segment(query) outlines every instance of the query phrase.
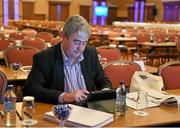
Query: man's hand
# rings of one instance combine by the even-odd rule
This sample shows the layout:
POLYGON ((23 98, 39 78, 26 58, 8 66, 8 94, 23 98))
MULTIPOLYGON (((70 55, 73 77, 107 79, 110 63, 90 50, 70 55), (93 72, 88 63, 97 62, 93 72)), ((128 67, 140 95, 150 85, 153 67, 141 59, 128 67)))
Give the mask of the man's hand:
POLYGON ((69 93, 65 93, 64 96, 64 102, 67 103, 75 103, 73 102, 79 103, 81 101, 85 100, 87 98, 87 94, 88 94, 90 93, 86 90, 80 90, 73 92, 69 93))

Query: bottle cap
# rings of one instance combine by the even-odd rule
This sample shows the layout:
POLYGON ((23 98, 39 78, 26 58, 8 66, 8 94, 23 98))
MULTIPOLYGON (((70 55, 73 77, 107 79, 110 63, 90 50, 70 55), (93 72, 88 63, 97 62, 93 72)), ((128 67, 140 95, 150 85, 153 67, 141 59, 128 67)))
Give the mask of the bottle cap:
POLYGON ((124 84, 125 82, 126 81, 122 80, 120 81, 120 85, 124 84))
POLYGON ((32 96, 25 96, 23 99, 23 101, 34 101, 34 97, 32 96))

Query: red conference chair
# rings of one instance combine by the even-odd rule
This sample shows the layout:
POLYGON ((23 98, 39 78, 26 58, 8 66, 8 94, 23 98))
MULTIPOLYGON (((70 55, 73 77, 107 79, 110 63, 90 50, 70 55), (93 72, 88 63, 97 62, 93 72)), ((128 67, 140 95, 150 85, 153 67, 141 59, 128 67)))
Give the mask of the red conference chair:
POLYGON ((164 85, 164 89, 166 90, 173 89, 180 89, 180 61, 170 61, 172 62, 168 62, 160 66, 158 70, 158 74, 161 76, 162 76, 163 81, 164 85))
POLYGON ((22 45, 30 46, 36 48, 41 51, 42 50, 44 50, 46 46, 45 41, 43 39, 39 38, 26 38, 28 39, 24 39, 22 42, 22 45))
POLYGON ((18 46, 10 48, 9 48, 4 52, 4 56, 7 68, 8 67, 10 67, 10 64, 13 63, 21 63, 23 67, 24 66, 28 66, 33 64, 32 63, 33 55, 39 52, 39 50, 33 47, 27 46, 18 46))
POLYGON ((136 71, 141 71, 141 66, 136 63, 129 61, 122 61, 118 60, 120 61, 113 61, 109 62, 103 66, 104 71, 105 73, 108 77, 112 83, 112 86, 115 90, 118 86, 119 88, 119 83, 122 79, 123 80, 125 81, 125 85, 128 89, 130 86, 131 80, 133 75, 135 72, 136 71))
POLYGON ((15 40, 22 40, 28 36, 24 33, 20 32, 14 32, 12 33, 11 33, 9 37, 15 40))
POLYGON ((3 96, 6 90, 7 84, 7 80, 6 75, 2 72, 0 70, 0 103, 3 103, 3 96))
POLYGON ((16 45, 15 40, 14 40, 7 38, 0 38, 0 51, 5 51, 7 48, 12 47, 16 45))
POLYGON ((96 49, 98 53, 99 53, 102 58, 106 58, 107 59, 107 63, 108 62, 116 60, 119 60, 120 58, 120 54, 121 56, 120 51, 119 49, 115 47, 105 46, 99 46, 101 47, 97 47, 96 49))
POLYGON ((48 32, 40 32, 36 34, 36 37, 40 38, 44 40, 46 41, 44 42, 51 42, 51 41, 53 38, 53 34, 52 34, 48 32))

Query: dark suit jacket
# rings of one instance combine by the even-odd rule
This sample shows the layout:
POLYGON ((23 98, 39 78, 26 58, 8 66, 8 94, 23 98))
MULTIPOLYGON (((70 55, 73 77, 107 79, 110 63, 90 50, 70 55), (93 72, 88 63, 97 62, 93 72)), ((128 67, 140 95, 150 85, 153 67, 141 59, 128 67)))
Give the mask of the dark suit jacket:
MULTIPOLYGON (((29 96, 34 96, 36 101, 38 101, 52 103, 56 104, 58 101, 58 97, 64 90, 64 75, 63 62, 63 58, 61 50, 61 46, 62 45, 58 44, 33 56, 33 64, 32 69, 28 76, 25 86, 23 90, 23 94, 24 96, 31 95, 29 96)), ((111 89, 111 83, 105 75, 101 66, 99 63, 96 50, 93 47, 87 46, 83 54, 84 55, 84 59, 85 60, 81 61, 81 66, 86 85, 86 87, 88 91, 99 90, 106 87, 111 89)))

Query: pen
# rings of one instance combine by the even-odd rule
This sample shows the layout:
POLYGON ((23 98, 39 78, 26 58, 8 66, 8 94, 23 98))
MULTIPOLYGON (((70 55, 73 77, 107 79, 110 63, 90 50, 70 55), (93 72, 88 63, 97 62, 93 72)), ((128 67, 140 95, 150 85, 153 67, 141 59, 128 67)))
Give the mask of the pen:
MULTIPOLYGON (((23 119, 17 110, 16 109, 16 114, 21 122, 23 119)), ((28 128, 28 126, 26 125, 24 126, 28 128)))
POLYGON ((24 111, 24 114, 30 118, 32 118, 32 114, 31 116, 28 112, 24 111))
POLYGON ((20 116, 20 115, 16 109, 16 113, 20 121, 24 119, 20 116))
POLYGON ((0 114, 3 119, 4 117, 4 112, 2 111, 0 111, 0 114))

